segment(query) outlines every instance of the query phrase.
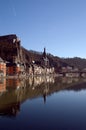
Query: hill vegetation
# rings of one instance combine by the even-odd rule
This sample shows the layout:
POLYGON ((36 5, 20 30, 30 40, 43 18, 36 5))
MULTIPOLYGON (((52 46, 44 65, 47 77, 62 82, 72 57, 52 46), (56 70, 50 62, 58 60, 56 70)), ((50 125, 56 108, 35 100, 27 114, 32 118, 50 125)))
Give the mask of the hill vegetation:
MULTIPOLYGON (((47 53, 47 56, 50 62, 50 66, 54 66, 56 70, 56 71, 60 71, 60 68, 63 66, 67 66, 68 65, 81 69, 86 68, 86 59, 78 57, 70 58, 62 58, 55 56, 51 55, 53 54, 47 53)), ((28 50, 24 48, 23 47, 23 52, 25 55, 26 62, 30 62, 29 63, 33 60, 38 61, 40 61, 42 56, 42 52, 32 51, 34 50, 28 50)))
POLYGON ((73 57, 75 58, 62 58, 61 60, 66 63, 72 66, 76 67, 80 69, 86 68, 86 59, 77 57, 73 57))
MULTIPOLYGON (((23 57, 25 54, 25 58, 23 59, 25 59, 25 63, 31 63, 33 61, 40 62, 42 57, 42 54, 44 53, 31 50, 28 50, 22 47, 23 57)), ((66 66, 69 65, 60 58, 56 56, 51 55, 53 54, 47 53, 47 57, 49 60, 50 67, 55 67, 55 71, 57 72, 60 71, 60 70, 62 66, 66 66)))

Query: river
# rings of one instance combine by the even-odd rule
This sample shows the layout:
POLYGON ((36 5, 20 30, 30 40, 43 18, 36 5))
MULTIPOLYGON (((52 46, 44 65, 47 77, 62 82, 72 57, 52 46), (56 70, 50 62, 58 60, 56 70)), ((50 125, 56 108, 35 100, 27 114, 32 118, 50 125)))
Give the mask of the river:
POLYGON ((17 79, 0 79, 0 130, 50 130, 86 130, 86 79, 72 78, 61 77, 61 78, 50 76, 42 77, 44 76, 40 77, 30 77, 27 79, 21 79, 23 80, 17 79))

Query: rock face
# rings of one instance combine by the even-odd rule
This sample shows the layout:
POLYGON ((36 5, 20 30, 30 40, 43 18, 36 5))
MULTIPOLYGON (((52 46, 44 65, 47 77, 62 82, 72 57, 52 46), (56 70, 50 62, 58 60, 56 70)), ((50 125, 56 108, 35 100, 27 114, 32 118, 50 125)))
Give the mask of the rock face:
POLYGON ((0 58, 1 56, 3 60, 11 62, 16 62, 14 63, 18 62, 19 62, 19 63, 23 61, 22 56, 22 51, 20 43, 20 41, 16 35, 14 34, 12 35, 0 36, 0 58))

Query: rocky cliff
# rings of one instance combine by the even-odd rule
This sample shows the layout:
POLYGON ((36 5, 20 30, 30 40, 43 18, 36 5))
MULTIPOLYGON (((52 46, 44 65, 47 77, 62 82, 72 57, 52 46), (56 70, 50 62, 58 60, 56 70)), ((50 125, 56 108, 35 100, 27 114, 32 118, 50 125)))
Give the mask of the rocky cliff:
POLYGON ((0 57, 4 59, 3 60, 11 62, 21 62, 22 60, 22 51, 20 43, 20 41, 16 35, 14 34, 12 35, 0 36, 0 57))

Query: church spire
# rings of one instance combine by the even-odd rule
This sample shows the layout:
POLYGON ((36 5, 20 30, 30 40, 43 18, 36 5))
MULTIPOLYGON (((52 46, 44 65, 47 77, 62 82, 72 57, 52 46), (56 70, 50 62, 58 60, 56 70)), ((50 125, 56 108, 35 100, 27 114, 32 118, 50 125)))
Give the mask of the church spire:
POLYGON ((44 47, 43 57, 46 58, 46 48, 44 47))

